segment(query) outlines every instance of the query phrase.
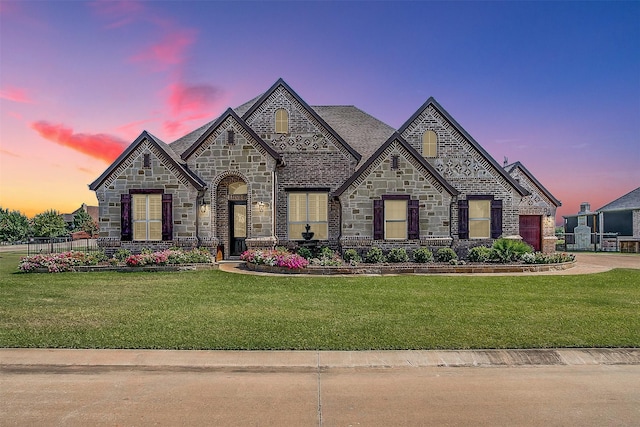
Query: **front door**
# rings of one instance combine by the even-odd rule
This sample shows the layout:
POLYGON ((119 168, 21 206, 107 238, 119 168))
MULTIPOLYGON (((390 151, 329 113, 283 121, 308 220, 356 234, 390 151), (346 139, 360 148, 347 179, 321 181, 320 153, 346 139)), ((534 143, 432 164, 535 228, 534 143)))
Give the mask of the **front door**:
POLYGON ((229 232, 230 236, 230 256, 240 256, 246 249, 245 240, 247 236, 247 201, 229 201, 230 222, 229 220, 230 228, 229 232))
POLYGON ((533 247, 535 251, 541 251, 541 224, 542 226, 541 216, 535 215, 521 215, 519 218, 519 232, 524 241, 533 247))

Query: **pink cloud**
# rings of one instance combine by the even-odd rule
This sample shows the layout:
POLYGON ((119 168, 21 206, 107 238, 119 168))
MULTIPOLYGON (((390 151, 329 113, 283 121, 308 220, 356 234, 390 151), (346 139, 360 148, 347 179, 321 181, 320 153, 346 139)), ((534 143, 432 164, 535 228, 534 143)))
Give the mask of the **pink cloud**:
POLYGON ((135 138, 141 133, 143 124, 155 121, 151 119, 146 119, 144 120, 140 120, 132 122, 119 126, 116 130, 125 134, 131 138, 135 138))
POLYGON ((179 114, 189 112, 201 112, 202 110, 211 108, 220 98, 222 94, 222 90, 214 86, 206 84, 192 85, 186 85, 182 83, 174 83, 169 86, 169 95, 167 100, 172 114, 179 114))
POLYGON ((13 87, 8 87, 4 89, 0 89, 0 98, 15 102, 33 104, 34 102, 28 94, 26 90, 21 88, 13 87))
POLYGON ((188 47, 195 41, 195 31, 188 29, 179 29, 167 33, 164 38, 157 43, 151 46, 145 51, 134 56, 130 59, 135 62, 150 62, 155 68, 164 69, 168 66, 175 65, 181 65, 184 61, 184 53, 188 47))
POLYGON ((7 150, 1 149, 0 148, 0 153, 2 153, 2 154, 18 158, 21 158, 21 156, 17 154, 7 150))
POLYGON ((74 133, 73 129, 64 126, 59 124, 52 124, 45 121, 39 121, 31 124, 31 128, 37 132, 44 138, 48 140, 90 156, 107 162, 111 162, 117 158, 128 144, 127 142, 115 136, 104 134, 90 134, 74 133))
POLYGON ((175 136, 180 133, 184 133, 184 131, 189 130, 192 126, 187 123, 192 121, 204 119, 212 116, 212 113, 205 113, 197 114, 184 117, 177 120, 166 120, 163 124, 163 128, 166 133, 170 136, 175 136))
POLYGON ((98 0, 91 3, 90 6, 94 12, 96 14, 110 21, 106 26, 106 28, 116 28, 124 26, 135 21, 137 17, 145 11, 145 7, 141 2, 126 0, 117 1, 111 0, 98 0))

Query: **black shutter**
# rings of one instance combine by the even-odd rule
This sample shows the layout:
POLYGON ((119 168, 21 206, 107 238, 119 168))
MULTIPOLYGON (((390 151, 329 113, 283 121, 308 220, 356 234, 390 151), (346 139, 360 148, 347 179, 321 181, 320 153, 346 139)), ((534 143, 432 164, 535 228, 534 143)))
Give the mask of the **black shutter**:
POLYGON ((458 200, 458 235, 459 239, 469 239, 469 215, 468 200, 458 200))
POLYGON ((374 200, 373 203, 374 217, 373 226, 374 230, 374 234, 373 238, 376 240, 380 240, 384 238, 384 205, 383 200, 374 200))
POLYGON ((131 207, 131 194, 121 194, 121 202, 120 200, 121 208, 121 241, 131 241, 132 239, 131 207))
POLYGON ((408 200, 408 239, 419 239, 419 200, 408 200))
POLYGON ((162 240, 164 241, 173 240, 173 233, 172 206, 172 194, 162 194, 162 240))
POLYGON ((491 238, 499 238, 502 234, 502 220, 503 200, 491 200, 491 238))

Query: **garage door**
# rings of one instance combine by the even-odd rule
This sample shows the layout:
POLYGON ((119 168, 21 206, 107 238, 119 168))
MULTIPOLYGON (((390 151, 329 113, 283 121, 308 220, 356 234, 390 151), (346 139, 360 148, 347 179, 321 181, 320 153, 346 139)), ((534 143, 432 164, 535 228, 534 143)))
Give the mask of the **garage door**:
POLYGON ((530 244, 536 252, 541 250, 541 239, 542 235, 541 231, 542 217, 534 215, 523 215, 519 217, 519 227, 520 235, 526 243, 530 244))

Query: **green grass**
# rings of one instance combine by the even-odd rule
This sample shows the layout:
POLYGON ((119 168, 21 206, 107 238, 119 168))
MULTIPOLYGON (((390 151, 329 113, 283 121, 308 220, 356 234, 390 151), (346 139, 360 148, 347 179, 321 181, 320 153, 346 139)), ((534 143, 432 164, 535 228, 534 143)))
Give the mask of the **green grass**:
POLYGON ((442 276, 344 277, 271 277, 238 275, 215 271, 168 273, 87 273, 17 274, 18 254, 0 254, 0 347, 218 349, 318 349, 328 350, 587 347, 640 347, 640 270, 617 270, 595 275, 462 277, 442 276))

